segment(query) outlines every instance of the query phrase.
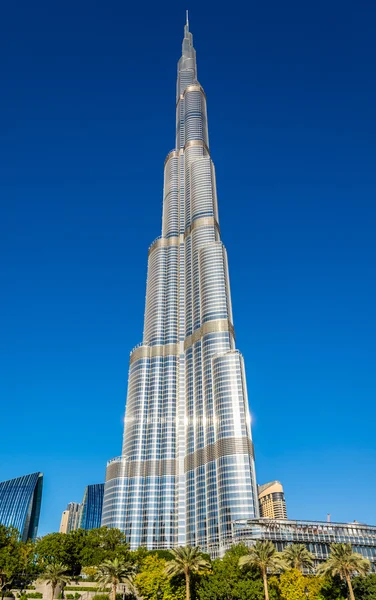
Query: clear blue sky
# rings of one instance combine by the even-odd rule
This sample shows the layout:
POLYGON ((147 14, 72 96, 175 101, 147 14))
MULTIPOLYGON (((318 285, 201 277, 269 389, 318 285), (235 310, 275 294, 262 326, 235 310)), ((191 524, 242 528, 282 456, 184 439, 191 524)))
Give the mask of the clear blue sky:
MULTIPOLYGON (((199 80, 207 92, 211 149, 217 172, 221 228, 229 256, 237 345, 245 355, 259 483, 278 478, 284 483, 290 517, 314 519, 353 520, 376 523, 375 505, 376 329, 376 207, 376 102, 374 26, 376 14, 375 2, 273 2, 224 5, 191 1, 190 18, 198 58, 199 80)), ((176 63, 180 55, 186 5, 142 2, 131 11, 123 0, 46 2, 3 2, 0 37, 1 72, 0 119, 1 270, 0 353, 1 437, 0 480, 41 469, 46 477, 39 534, 58 529, 61 512, 69 501, 81 501, 85 485, 103 481, 106 460, 120 453, 129 353, 142 337, 147 255, 147 247, 160 232, 164 157, 174 147, 176 63)))

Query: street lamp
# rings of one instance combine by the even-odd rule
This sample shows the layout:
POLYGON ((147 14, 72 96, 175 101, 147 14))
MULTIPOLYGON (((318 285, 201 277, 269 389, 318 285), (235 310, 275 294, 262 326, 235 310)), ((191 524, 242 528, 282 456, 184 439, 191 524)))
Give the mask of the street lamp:
POLYGON ((307 598, 308 598, 309 594, 309 591, 307 587, 305 587, 304 592, 307 598))
POLYGON ((164 595, 163 591, 160 585, 158 585, 157 594, 157 598, 158 600, 162 600, 162 599, 164 595))

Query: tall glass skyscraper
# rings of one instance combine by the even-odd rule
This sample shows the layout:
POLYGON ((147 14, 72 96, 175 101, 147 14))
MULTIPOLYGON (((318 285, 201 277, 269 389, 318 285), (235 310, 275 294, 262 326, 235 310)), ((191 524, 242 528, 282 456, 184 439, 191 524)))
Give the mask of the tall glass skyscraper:
POLYGON ((103 504, 104 488, 104 483, 96 484, 88 485, 85 489, 82 504, 81 503, 80 517, 78 521, 78 528, 89 530, 101 527, 101 521, 103 504))
POLYGON ((38 528, 41 504, 43 481, 43 473, 37 472, 10 480, 0 482, 0 523, 7 526, 12 526, 19 530, 21 540, 25 541, 36 538, 38 528))
POLYGON ((209 149, 206 96, 197 78, 196 56, 187 18, 181 57, 178 64, 176 107, 176 144, 165 160, 162 234, 149 247, 147 288, 143 340, 131 353, 122 456, 110 460, 107 467, 102 524, 124 530, 132 547, 165 548, 188 544, 201 546, 215 556, 223 553, 232 537, 232 525, 235 520, 258 517, 258 505, 250 422, 243 358, 235 346, 234 332, 226 251, 220 237, 215 172, 209 149))

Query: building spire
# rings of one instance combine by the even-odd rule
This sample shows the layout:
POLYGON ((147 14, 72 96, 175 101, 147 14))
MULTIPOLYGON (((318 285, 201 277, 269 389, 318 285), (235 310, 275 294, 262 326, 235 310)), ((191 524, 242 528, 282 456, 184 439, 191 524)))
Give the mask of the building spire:
POLYGON ((190 33, 189 30, 189 13, 187 9, 186 11, 186 21, 184 29, 184 37, 187 38, 188 38, 190 33))

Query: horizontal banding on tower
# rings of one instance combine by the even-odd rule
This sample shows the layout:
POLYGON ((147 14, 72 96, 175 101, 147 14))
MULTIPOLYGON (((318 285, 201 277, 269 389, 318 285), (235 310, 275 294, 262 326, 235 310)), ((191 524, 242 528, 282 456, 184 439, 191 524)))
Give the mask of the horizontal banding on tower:
POLYGON ((157 356, 161 357, 175 355, 179 354, 179 344, 164 344, 166 345, 145 346, 147 345, 137 347, 131 354, 130 359, 130 364, 142 358, 152 358, 157 356))
POLYGON ((190 347, 199 340, 207 334, 211 333, 222 332, 229 332, 234 338, 234 327, 232 323, 227 319, 219 319, 217 320, 208 321, 201 326, 201 327, 197 329, 190 335, 185 339, 184 346, 185 350, 190 347))
POLYGON ((254 459, 254 449, 252 441, 248 438, 243 437, 239 438, 227 438, 221 439, 214 443, 203 448, 197 450, 191 454, 186 456, 185 461, 185 472, 186 472, 211 462, 224 456, 239 454, 244 454, 249 455, 254 459))

